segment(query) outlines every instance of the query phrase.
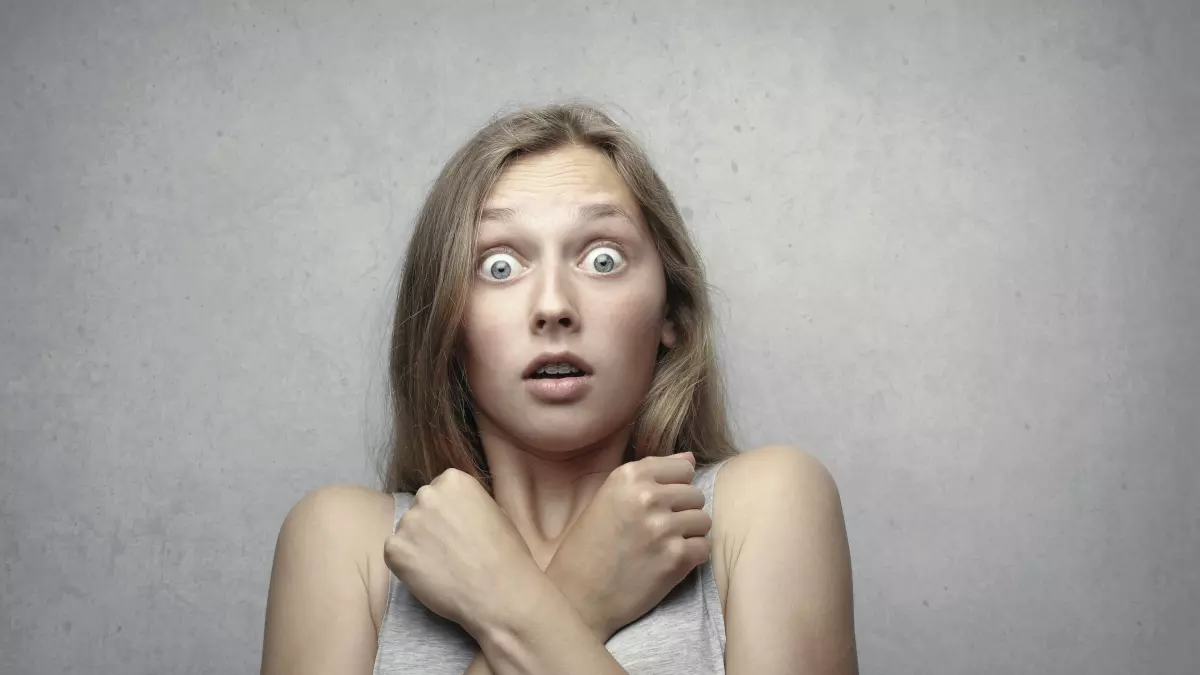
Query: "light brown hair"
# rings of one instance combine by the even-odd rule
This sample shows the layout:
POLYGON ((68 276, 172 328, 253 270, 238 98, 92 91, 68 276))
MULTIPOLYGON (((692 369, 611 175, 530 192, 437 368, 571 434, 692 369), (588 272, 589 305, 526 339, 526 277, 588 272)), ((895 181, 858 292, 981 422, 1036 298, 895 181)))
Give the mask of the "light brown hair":
POLYGON ((386 492, 413 492, 449 468, 458 468, 490 485, 474 419, 471 395, 458 361, 459 335, 476 263, 474 250, 478 221, 486 198, 505 167, 516 158, 572 145, 595 148, 609 157, 639 203, 663 264, 666 279, 668 316, 675 324, 678 338, 673 349, 660 348, 653 381, 634 422, 628 459, 692 451, 699 465, 716 462, 735 453, 726 413, 724 391, 717 364, 713 319, 702 263, 672 196, 636 140, 597 105, 573 102, 516 111, 493 119, 452 156, 432 186, 417 219, 407 251, 396 302, 389 359, 389 409, 393 429, 382 456, 381 474, 386 492))

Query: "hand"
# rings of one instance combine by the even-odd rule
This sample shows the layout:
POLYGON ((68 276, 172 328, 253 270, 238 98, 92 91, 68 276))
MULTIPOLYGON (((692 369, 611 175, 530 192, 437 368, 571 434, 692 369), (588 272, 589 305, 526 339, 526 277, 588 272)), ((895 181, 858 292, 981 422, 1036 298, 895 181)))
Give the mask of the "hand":
POLYGON ((618 630, 642 616, 660 602, 689 572, 708 558, 711 544, 705 537, 711 527, 711 519, 703 510, 704 494, 692 485, 696 461, 690 452, 668 457, 648 457, 624 464, 610 474, 560 546, 546 571, 604 643, 618 630))
POLYGON ((520 534, 479 482, 462 471, 450 468, 414 494, 412 503, 385 544, 385 562, 416 598, 432 611, 463 626, 473 636, 490 617, 503 613, 505 607, 520 603, 523 588, 544 579, 520 534))

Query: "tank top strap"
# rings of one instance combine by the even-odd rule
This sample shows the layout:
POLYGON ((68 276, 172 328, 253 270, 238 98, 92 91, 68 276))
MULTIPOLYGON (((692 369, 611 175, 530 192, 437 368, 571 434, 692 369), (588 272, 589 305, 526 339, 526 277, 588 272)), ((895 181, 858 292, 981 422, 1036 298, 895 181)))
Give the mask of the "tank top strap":
POLYGON ((715 485, 718 473, 729 458, 725 458, 715 463, 701 466, 696 471, 693 481, 693 485, 701 490, 705 497, 705 501, 703 509, 710 518, 713 516, 713 502, 715 491, 715 485))
POLYGON ((393 494, 395 506, 394 509, 394 517, 392 530, 394 533, 400 519, 406 511, 410 508, 412 501, 412 495, 408 493, 398 492, 393 494))

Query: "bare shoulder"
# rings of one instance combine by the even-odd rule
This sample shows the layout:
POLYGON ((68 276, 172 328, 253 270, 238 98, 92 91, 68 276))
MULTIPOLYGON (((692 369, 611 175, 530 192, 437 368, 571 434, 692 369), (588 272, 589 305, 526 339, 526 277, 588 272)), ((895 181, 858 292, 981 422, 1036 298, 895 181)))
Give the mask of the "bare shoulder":
POLYGON ((318 488, 304 495, 290 510, 281 528, 280 543, 292 546, 331 548, 357 561, 365 577, 370 550, 377 544, 382 551, 382 539, 389 535, 394 511, 394 499, 392 495, 352 484, 333 484, 318 488))
POLYGON ((294 528, 298 536, 311 540, 314 545, 334 547, 353 559, 367 591, 373 620, 377 629, 385 608, 390 572, 383 561, 384 544, 393 531, 395 508, 394 495, 351 484, 331 484, 314 490, 303 497, 293 508, 288 517, 296 521, 294 528))
POLYGON ((762 510, 773 510, 785 506, 794 506, 799 502, 812 508, 824 510, 839 502, 838 490, 833 476, 820 460, 811 454, 795 447, 782 445, 771 445, 740 453, 729 459, 718 474, 714 498, 723 515, 743 525, 749 525, 762 510))
POLYGON ((381 515, 390 523, 394 509, 394 497, 388 494, 357 485, 347 484, 331 484, 316 489, 304 495, 291 509, 285 519, 281 534, 301 531, 327 535, 343 540, 378 529, 378 522, 381 515))
POLYGON ((726 666, 730 673, 807 672, 849 675, 857 672, 853 619, 852 575, 848 540, 838 488, 829 470, 814 455, 788 446, 768 446, 732 457, 718 474, 715 495, 713 531, 722 531, 726 591, 724 599, 727 636, 726 666))
POLYGON ((368 668, 373 659, 379 618, 388 585, 382 558, 383 545, 391 530, 394 508, 393 496, 359 486, 338 484, 321 487, 306 494, 288 511, 277 540, 267 606, 267 619, 264 639, 263 672, 322 672, 322 667, 348 672, 368 668))

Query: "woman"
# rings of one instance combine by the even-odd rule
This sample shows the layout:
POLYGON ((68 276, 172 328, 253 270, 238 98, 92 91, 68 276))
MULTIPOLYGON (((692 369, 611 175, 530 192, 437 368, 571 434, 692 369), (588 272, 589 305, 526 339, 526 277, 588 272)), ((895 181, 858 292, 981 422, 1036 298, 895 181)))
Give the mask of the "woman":
POLYGON ((632 138, 596 107, 571 104, 521 111, 492 122, 455 154, 432 187, 410 242, 396 308, 390 368, 395 434, 383 493, 346 485, 322 488, 304 497, 288 514, 278 539, 267 610, 262 673, 596 673, 855 674, 850 559, 838 492, 828 472, 811 455, 777 445, 739 454, 730 443, 712 335, 712 318, 701 266, 670 193, 632 138))

